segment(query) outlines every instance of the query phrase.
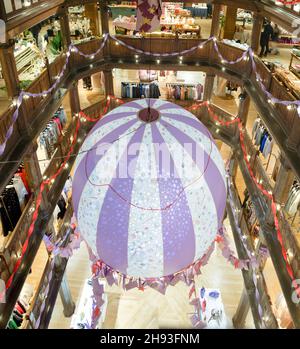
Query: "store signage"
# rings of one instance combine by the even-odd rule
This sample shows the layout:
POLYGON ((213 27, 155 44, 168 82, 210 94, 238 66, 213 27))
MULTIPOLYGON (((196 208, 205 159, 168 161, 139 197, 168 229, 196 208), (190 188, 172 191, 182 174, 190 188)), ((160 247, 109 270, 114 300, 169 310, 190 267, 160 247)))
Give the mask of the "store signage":
POLYGON ((6 41, 6 24, 4 20, 0 20, 0 43, 5 43, 6 41))
POLYGON ((5 292, 6 290, 5 283, 4 281, 0 279, 0 304, 6 303, 6 292, 5 292))

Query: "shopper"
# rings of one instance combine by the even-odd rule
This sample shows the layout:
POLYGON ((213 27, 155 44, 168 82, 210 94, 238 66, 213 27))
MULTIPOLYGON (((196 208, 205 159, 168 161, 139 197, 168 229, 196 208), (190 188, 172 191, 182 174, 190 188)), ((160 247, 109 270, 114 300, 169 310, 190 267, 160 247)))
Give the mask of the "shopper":
POLYGON ((260 41, 261 51, 259 56, 262 57, 264 54, 265 58, 270 51, 269 47, 269 43, 274 31, 273 32, 273 28, 271 25, 269 21, 268 21, 264 28, 263 33, 262 31, 260 41))
POLYGON ((269 44, 272 37, 274 33, 274 30, 272 26, 270 21, 267 21, 265 27, 265 32, 266 30, 268 40, 267 41, 267 52, 270 53, 271 51, 269 47, 269 44))
POLYGON ((211 18, 212 17, 212 13, 213 9, 212 0, 207 0, 207 18, 211 18))

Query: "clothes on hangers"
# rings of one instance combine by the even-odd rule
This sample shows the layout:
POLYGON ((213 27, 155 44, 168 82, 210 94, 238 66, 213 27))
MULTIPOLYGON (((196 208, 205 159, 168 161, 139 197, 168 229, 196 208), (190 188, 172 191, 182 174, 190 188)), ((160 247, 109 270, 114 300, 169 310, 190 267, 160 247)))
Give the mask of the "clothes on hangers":
MULTIPOLYGON (((38 145, 37 154, 39 160, 46 160, 50 160, 56 149, 56 146, 62 133, 62 131, 67 122, 67 118, 64 110, 61 106, 56 112, 52 118, 48 123, 46 127, 41 133, 37 141, 38 145)), ((43 173, 49 163, 45 161, 43 162, 41 161, 40 166, 43 173)))
POLYGON ((161 95, 159 87, 157 82, 145 83, 130 83, 122 82, 121 85, 121 92, 122 98, 143 98, 141 97, 150 98, 159 98, 161 95))
MULTIPOLYGON (((30 190, 26 189, 26 187, 21 176, 18 175, 22 170, 25 178, 25 174, 23 166, 21 165, 18 171, 14 176, 0 195, 0 221, 2 228, 2 230, 0 226, 0 231, 2 231, 3 235, 6 236, 15 229, 16 226, 29 199, 30 190)), ((24 182, 29 186, 28 185, 27 181, 24 182)))
POLYGON ((289 193, 288 199, 285 207, 286 211, 291 215, 295 215, 300 207, 300 183, 297 181, 295 181, 289 193))
POLYGON ((272 137, 267 129, 263 124, 260 118, 257 118, 254 123, 252 131, 252 137, 254 141, 254 144, 259 147, 259 150, 263 155, 266 158, 271 154, 274 142, 273 141, 272 137))
POLYGON ((202 100, 202 96, 204 89, 202 84, 193 85, 174 83, 168 83, 167 86, 167 99, 184 100, 202 100))

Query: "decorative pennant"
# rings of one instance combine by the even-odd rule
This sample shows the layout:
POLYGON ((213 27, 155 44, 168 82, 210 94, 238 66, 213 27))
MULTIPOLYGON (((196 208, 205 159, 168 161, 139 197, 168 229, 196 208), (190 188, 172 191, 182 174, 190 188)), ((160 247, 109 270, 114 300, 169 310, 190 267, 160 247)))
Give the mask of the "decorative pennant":
POLYGON ((143 33, 148 32, 153 32, 160 29, 160 18, 162 14, 162 7, 161 0, 137 0, 137 23, 136 30, 143 33))

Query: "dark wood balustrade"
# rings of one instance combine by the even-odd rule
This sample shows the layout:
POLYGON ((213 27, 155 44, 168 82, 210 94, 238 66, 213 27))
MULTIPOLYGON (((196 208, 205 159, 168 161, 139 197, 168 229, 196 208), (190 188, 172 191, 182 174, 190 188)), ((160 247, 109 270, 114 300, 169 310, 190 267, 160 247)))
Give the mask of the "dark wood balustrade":
MULTIPOLYGON (((155 38, 151 39, 151 45, 149 39, 142 39, 120 36, 120 39, 129 45, 142 50, 160 53, 167 53, 184 50, 194 47, 199 44, 199 40, 193 39, 177 39, 155 38)), ((212 42, 202 48, 198 48, 190 54, 183 57, 183 64, 181 69, 186 69, 185 64, 195 64, 195 70, 197 70, 197 64, 206 65, 221 65, 220 60, 212 46, 212 42)), ((256 60, 258 72, 262 75, 263 82, 266 87, 276 98, 294 101, 296 99, 272 74, 263 64, 260 60, 256 60)), ((61 55, 34 81, 28 89, 31 92, 40 92, 48 89, 53 83, 50 78, 58 75, 64 65, 65 57, 61 55)), ((286 106, 277 105, 273 107, 279 117, 278 122, 282 128, 287 138, 290 132, 296 125, 300 124, 296 109, 287 110, 286 106)), ((243 78, 248 77, 259 93, 263 93, 258 84, 254 73, 251 74, 251 62, 244 60, 235 65, 228 65, 224 64, 227 69, 235 73, 243 84, 243 78)), ((108 52, 109 56, 113 61, 128 60, 135 61, 135 52, 120 45, 117 45, 113 40, 109 40, 109 48, 108 52)), ((74 70, 82 66, 87 66, 88 63, 92 64, 104 58, 103 51, 90 60, 74 52, 72 53, 70 69, 74 70)), ((235 60, 243 54, 242 50, 227 45, 219 42, 219 49, 225 59, 231 60, 235 60)), ((100 46, 103 39, 94 39, 76 46, 86 54, 90 54, 96 51, 100 46)), ((10 125, 12 110, 9 110, 0 117, 0 139, 3 139, 10 125)), ((40 108, 43 98, 28 98, 24 103, 26 111, 30 111, 29 116, 34 114, 34 111, 40 108)), ((144 54, 140 54, 140 63, 145 59, 149 59, 144 54)), ((170 58, 160 58, 161 62, 170 60, 170 58)), ((30 120, 25 121, 30 125, 30 120)), ((174 60, 178 63, 178 57, 174 60)), ((70 71, 68 67, 66 74, 70 71)))
MULTIPOLYGON (((21 15, 24 11, 29 10, 44 3, 48 3, 50 1, 44 0, 34 0, 36 1, 31 0, 21 1, 23 2, 16 0, 7 0, 1 7, 1 12, 0 12, 2 20, 3 19, 8 20, 15 17, 17 15, 21 15)), ((62 0, 61 3, 65 2, 62 0)))

